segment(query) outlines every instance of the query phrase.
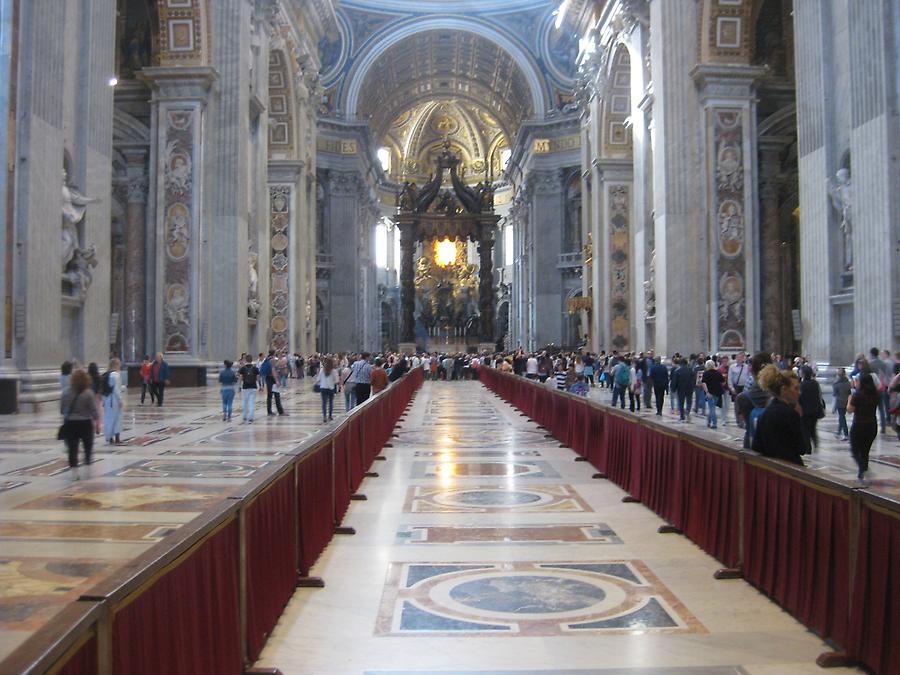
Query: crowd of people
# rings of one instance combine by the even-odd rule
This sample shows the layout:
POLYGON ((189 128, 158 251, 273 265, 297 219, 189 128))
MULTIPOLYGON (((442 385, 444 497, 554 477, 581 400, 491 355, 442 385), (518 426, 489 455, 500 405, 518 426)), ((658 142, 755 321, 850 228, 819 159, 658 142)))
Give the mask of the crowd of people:
MULTIPOLYGON (((756 354, 676 354, 666 360, 650 351, 637 353, 599 352, 527 352, 520 350, 482 358, 482 363, 579 395, 588 395, 593 388, 611 390, 611 406, 636 412, 647 412, 662 416, 668 399, 669 412, 681 422, 689 422, 693 414, 704 417, 708 428, 715 429, 730 422, 743 431, 745 448, 802 465, 802 455, 811 453, 819 446, 818 423, 828 413, 815 364, 807 357, 786 358, 779 354, 760 352, 756 354)), ((865 481, 869 452, 879 430, 885 435, 892 429, 900 441, 900 351, 893 353, 873 347, 867 356, 860 353, 851 369, 839 368, 831 385, 832 412, 836 417, 835 438, 849 442, 851 453, 857 464, 859 481, 865 481), (854 415, 848 427, 847 414, 854 415)))
MULTIPOLYGON (((711 430, 732 423, 743 431, 745 448, 802 465, 802 457, 819 447, 818 422, 826 416, 826 403, 813 361, 800 356, 790 359, 778 354, 675 354, 666 360, 652 352, 527 352, 521 349, 510 352, 474 354, 432 352, 406 355, 391 352, 375 355, 368 352, 315 354, 308 357, 271 350, 268 354, 243 354, 236 361, 225 360, 218 375, 224 423, 232 419, 235 397, 240 390, 242 422, 254 423, 257 398, 265 391, 267 416, 287 416, 280 396, 290 380, 307 381, 320 396, 323 424, 333 420, 335 398, 343 395, 344 410, 348 412, 412 369, 422 368, 428 381, 455 381, 477 379, 481 367, 497 368, 583 397, 609 390, 612 406, 662 416, 668 399, 668 412, 684 423, 699 415, 711 430)), ((867 471, 869 450, 879 431, 893 430, 900 440, 900 354, 872 348, 868 356, 860 354, 851 369, 838 368, 831 386, 832 412, 836 418, 835 438, 848 442, 862 481, 867 471)), ((73 362, 63 363, 60 438, 67 443, 70 467, 77 467, 77 450, 80 442, 90 464, 94 434, 103 433, 107 443, 121 443, 124 386, 119 359, 112 358, 103 374, 94 362, 85 367, 73 362)), ((161 352, 152 359, 145 355, 140 368, 140 406, 149 395, 151 405, 162 406, 171 371, 161 352)))

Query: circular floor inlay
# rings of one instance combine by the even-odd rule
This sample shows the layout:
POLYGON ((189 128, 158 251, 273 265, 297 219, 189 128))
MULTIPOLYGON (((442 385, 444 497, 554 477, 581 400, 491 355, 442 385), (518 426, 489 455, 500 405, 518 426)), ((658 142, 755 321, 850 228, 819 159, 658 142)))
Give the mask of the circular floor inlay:
POLYGON ((453 501, 458 503, 468 505, 511 506, 529 504, 537 502, 541 500, 541 495, 529 492, 524 492, 492 490, 473 490, 455 493, 453 501))
POLYGON ((584 609, 602 602, 606 597, 605 592, 597 586, 574 579, 532 575, 490 577, 464 582, 452 588, 449 594, 452 599, 462 604, 476 609, 497 612, 536 614, 556 613, 584 609))

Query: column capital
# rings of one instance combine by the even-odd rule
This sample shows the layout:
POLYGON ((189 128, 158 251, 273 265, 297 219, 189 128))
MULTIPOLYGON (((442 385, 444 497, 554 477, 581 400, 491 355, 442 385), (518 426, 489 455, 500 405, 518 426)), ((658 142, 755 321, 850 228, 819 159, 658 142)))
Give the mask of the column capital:
POLYGON ((268 183, 296 183, 305 165, 304 160, 270 160, 268 163, 268 183))
POLYGON ((700 93, 701 101, 706 102, 711 99, 725 99, 744 100, 755 97, 755 92, 760 80, 768 71, 768 67, 733 64, 698 64, 689 72, 700 93))
POLYGON ((172 67, 153 67, 143 68, 137 75, 138 79, 153 90, 153 102, 168 101, 201 101, 205 103, 212 85, 220 76, 215 68, 204 66, 174 66, 172 67))

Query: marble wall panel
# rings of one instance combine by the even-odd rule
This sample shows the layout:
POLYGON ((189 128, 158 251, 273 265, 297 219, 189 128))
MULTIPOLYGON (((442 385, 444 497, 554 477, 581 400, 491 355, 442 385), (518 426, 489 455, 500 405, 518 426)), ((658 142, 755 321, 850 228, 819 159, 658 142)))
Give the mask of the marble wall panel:
POLYGON ((631 344, 631 246, 630 242, 631 208, 631 187, 623 184, 607 184, 607 202, 609 230, 609 251, 610 333, 610 343, 614 349, 621 351, 627 350, 631 344))
POLYGON ((292 187, 288 185, 270 186, 270 259, 269 263, 270 285, 270 346, 278 351, 288 347, 290 322, 289 310, 290 306, 290 249, 292 194, 292 187))

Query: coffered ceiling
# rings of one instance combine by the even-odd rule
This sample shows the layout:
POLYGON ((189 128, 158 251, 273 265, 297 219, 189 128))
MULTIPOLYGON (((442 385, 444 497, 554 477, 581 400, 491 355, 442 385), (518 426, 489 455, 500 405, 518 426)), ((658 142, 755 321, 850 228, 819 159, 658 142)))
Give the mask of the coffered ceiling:
POLYGON ((435 30, 413 35, 392 46, 379 57, 368 71, 361 88, 358 117, 370 120, 375 137, 383 135, 398 115, 415 104, 427 100, 468 100, 493 113, 505 131, 513 130, 533 113, 531 90, 521 69, 509 54, 492 42, 480 36, 457 30, 435 30))

